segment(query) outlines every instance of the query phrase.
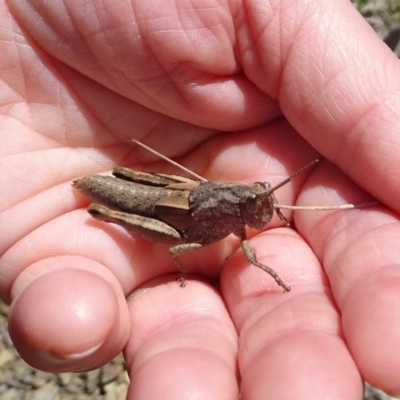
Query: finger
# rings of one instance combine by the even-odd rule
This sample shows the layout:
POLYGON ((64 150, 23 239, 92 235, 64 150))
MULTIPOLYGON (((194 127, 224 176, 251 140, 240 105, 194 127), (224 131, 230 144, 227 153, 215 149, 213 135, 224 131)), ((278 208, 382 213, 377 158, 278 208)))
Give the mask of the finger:
POLYGON ((239 367, 242 379, 242 398, 272 398, 276 399, 301 398, 352 399, 361 398, 363 390, 362 379, 341 335, 340 319, 331 296, 326 278, 316 257, 304 241, 292 230, 285 228, 278 228, 258 235, 250 241, 260 261, 275 270, 287 284, 292 284, 291 292, 285 294, 271 277, 263 271, 249 264, 239 252, 230 258, 224 266, 221 276, 221 289, 236 327, 239 332, 239 367))
MULTIPOLYGON (((335 301, 339 307, 343 320, 344 337, 362 375, 369 383, 390 393, 400 394, 400 387, 394 371, 400 368, 400 358, 397 351, 400 345, 400 338, 396 333, 400 328, 398 313, 400 302, 398 294, 400 288, 399 255, 397 240, 400 230, 399 216, 389 212, 381 206, 368 209, 315 213, 296 212, 295 220, 300 232, 308 241, 323 264, 331 285, 335 301)), ((334 167, 326 163, 312 174, 299 201, 303 204, 310 201, 325 202, 355 202, 366 199, 366 195, 359 190, 334 167), (321 184, 326 186, 321 191, 321 184)))
POLYGON ((54 372, 75 371, 83 371, 100 367, 117 355, 125 345, 130 331, 130 321, 124 295, 118 282, 107 269, 95 262, 78 257, 63 256, 44 259, 32 265, 20 274, 13 287, 13 300, 9 315, 9 329, 14 345, 26 362, 38 369, 54 372))
POLYGON ((229 2, 209 1, 207 7, 183 4, 161 0, 152 2, 151 7, 140 1, 116 4, 113 0, 85 2, 67 1, 61 7, 53 3, 28 3, 14 0, 10 2, 12 13, 41 47, 48 53, 67 65, 125 97, 176 119, 215 129, 234 130, 256 126, 265 121, 273 119, 280 114, 277 103, 240 73, 240 66, 236 59, 236 40, 235 27, 229 2))
POLYGON ((130 313, 132 320, 132 330, 129 342, 125 350, 127 366, 131 381, 127 399, 182 399, 190 397, 224 400, 238 398, 238 386, 236 372, 237 335, 228 313, 220 297, 214 288, 201 282, 189 278, 186 287, 181 288, 175 279, 169 282, 159 281, 136 291, 130 303, 130 313))
POLYGON ((178 270, 168 253, 168 246, 153 243, 129 234, 126 230, 115 225, 108 224, 92 219, 85 210, 81 209, 61 216, 36 229, 14 245, 2 255, 0 266, 2 273, 2 278, 0 282, 0 291, 2 298, 9 302, 12 300, 12 292, 15 282, 19 275, 32 265, 49 257, 70 256, 77 256, 92 260, 106 267, 118 281, 124 293, 129 293, 138 285, 156 276, 178 270), (150 268, 144 266, 146 262, 154 267, 150 268), (153 266, 159 261, 159 267, 153 266))
POLYGON ((245 47, 247 56, 257 53, 258 57, 244 57, 243 66, 247 75, 270 95, 278 100, 284 114, 292 125, 321 153, 337 164, 360 185, 395 209, 400 210, 398 199, 400 195, 399 179, 400 161, 398 156, 400 116, 398 104, 398 95, 400 88, 400 63, 398 59, 373 31, 347 0, 332 1, 289 1, 269 3, 267 8, 265 0, 257 0, 248 3, 246 10, 246 23, 248 34, 243 37, 254 46, 252 51, 245 47))

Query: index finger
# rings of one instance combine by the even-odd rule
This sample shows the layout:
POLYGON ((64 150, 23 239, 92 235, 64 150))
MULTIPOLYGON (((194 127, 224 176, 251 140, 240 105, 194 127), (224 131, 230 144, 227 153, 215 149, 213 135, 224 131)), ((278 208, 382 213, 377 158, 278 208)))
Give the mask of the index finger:
POLYGON ((398 184, 400 177, 400 160, 398 156, 400 116, 399 98, 400 82, 400 62, 363 19, 348 0, 317 2, 311 0, 270 2, 256 0, 248 4, 246 16, 252 50, 258 57, 243 59, 244 72, 260 87, 271 96, 277 99, 286 118, 303 137, 323 155, 338 165, 356 182, 375 196, 399 211, 400 188, 398 184))

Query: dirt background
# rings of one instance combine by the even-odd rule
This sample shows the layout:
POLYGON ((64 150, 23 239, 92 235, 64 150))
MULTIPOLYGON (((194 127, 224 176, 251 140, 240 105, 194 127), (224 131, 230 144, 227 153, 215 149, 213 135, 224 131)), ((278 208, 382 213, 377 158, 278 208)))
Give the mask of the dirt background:
MULTIPOLYGON (((122 354, 100 369, 84 373, 64 373, 56 374, 43 372, 35 369, 26 364, 19 356, 14 347, 8 333, 7 322, 8 306, 0 301, 0 400, 125 400, 129 380, 126 372, 122 354)), ((400 57, 400 0, 360 0, 352 1, 354 5, 380 36, 396 54, 400 57)), ((377 390, 366 385, 364 400, 385 400, 394 399, 377 390)))

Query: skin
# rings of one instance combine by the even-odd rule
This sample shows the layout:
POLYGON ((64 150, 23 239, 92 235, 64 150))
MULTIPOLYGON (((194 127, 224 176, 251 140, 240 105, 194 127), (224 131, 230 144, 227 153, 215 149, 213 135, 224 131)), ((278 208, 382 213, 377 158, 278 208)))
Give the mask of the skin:
POLYGON ((10 304, 9 329, 18 352, 34 367, 49 371, 83 371, 101 366, 123 349, 131 382, 127 399, 235 399, 241 382, 242 399, 288 398, 361 399, 363 379, 390 393, 399 394, 400 342, 399 201, 400 195, 399 114, 400 63, 347 1, 211 1, 202 2, 134 1, 37 1, 1 0, 1 125, 0 226, 3 233, 0 245, 0 296, 10 304), (115 163, 141 170, 181 173, 128 141, 135 137, 209 179, 246 182, 267 181, 274 185, 321 153, 325 160, 275 193, 282 204, 327 205, 378 199, 382 205, 368 209, 337 212, 287 213, 297 230, 286 229, 275 216, 265 232, 250 231, 251 243, 260 261, 274 268, 293 290, 285 294, 268 275, 246 262, 234 237, 181 258, 192 274, 185 289, 178 287, 176 268, 168 254, 168 247, 132 236, 122 229, 93 220, 84 210, 89 201, 71 188, 71 180, 84 175, 110 171, 115 163))

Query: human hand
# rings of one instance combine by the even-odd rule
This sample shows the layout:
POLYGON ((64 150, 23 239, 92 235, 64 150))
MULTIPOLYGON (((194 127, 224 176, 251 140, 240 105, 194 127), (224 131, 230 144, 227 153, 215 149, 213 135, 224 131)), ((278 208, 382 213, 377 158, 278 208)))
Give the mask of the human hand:
MULTIPOLYGON (((2 61, 3 103, 1 188, 3 195, 0 222, 4 235, 0 255, 0 295, 11 303, 9 328, 18 351, 35 367, 50 371, 85 370, 103 365, 123 348, 132 384, 127 398, 190 398, 191 393, 206 398, 231 399, 237 395, 240 374, 242 398, 295 398, 323 397, 355 399, 362 395, 362 377, 374 385, 398 394, 398 288, 399 284, 397 239, 398 221, 398 113, 399 62, 345 0, 330 2, 227 3, 203 2, 198 7, 162 2, 30 2, 14 0, 2 3, 2 61), (116 227, 92 221, 83 207, 88 203, 70 188, 71 180, 87 174, 108 171, 117 163, 143 170, 173 172, 171 168, 128 142, 135 137, 211 180, 266 181, 276 183, 320 153, 339 166, 350 178, 394 210, 377 209, 327 213, 295 213, 296 232, 282 227, 277 217, 271 222, 269 231, 255 234, 251 241, 259 260, 275 269, 293 289, 286 295, 267 274, 248 264, 239 250, 227 258, 240 244, 231 238, 184 258, 189 271, 214 280, 220 275, 220 290, 193 276, 184 290, 174 281, 176 270, 165 245, 146 242, 116 227)), ((327 204, 364 201, 367 195, 328 161, 276 192, 280 203, 327 204)))

